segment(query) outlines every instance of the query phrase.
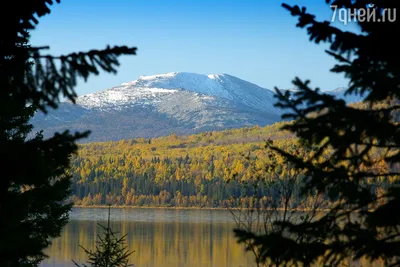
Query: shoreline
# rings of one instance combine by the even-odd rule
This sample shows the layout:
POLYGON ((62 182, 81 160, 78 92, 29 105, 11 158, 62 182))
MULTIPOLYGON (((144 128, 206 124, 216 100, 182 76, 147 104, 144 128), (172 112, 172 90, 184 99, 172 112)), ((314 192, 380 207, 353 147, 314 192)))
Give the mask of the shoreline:
MULTIPOLYGON (((217 207, 179 207, 173 206, 169 207, 165 206, 130 206, 110 205, 112 206, 104 205, 94 205, 90 206, 74 205, 73 208, 99 208, 104 209, 108 208, 119 209, 153 209, 168 210, 166 209, 173 210, 223 210, 230 211, 230 210, 229 208, 217 207)), ((287 210, 289 211, 308 212, 314 211, 311 209, 295 209, 291 210, 287 210)), ((328 209, 318 209, 315 211, 320 212, 326 212, 330 210, 328 209)), ((284 211, 284 209, 282 208, 278 208, 277 211, 284 211)), ((236 211, 239 209, 237 208, 233 208, 232 210, 236 211)))
POLYGON ((94 205, 90 206, 74 205, 73 208, 108 208, 110 207, 116 209, 121 209, 125 208, 130 209, 162 209, 181 210, 228 210, 228 208, 216 207, 177 207, 173 206, 169 207, 165 206, 130 206, 110 205, 112 206, 104 205, 94 205))

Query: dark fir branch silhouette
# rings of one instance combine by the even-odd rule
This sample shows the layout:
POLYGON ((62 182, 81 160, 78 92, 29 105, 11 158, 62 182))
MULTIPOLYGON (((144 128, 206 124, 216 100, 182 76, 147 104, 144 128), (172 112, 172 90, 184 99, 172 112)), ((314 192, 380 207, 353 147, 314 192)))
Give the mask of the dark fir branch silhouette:
POLYGON ((80 246, 85 252, 88 256, 88 265, 84 264, 80 265, 73 260, 75 266, 80 267, 124 267, 135 266, 129 263, 129 256, 135 251, 129 251, 126 245, 125 246, 127 234, 121 237, 117 237, 117 233, 112 231, 110 227, 110 213, 111 207, 109 204, 108 215, 108 220, 107 227, 100 224, 99 225, 103 230, 103 234, 97 236, 99 240, 96 243, 96 249, 93 251, 80 246))
POLYGON ((250 242, 259 248, 263 262, 271 262, 275 265, 287 265, 300 264, 306 266, 314 264, 329 266, 336 266, 348 260, 353 261, 361 259, 373 262, 380 262, 387 266, 400 266, 400 189, 399 185, 400 137, 399 123, 392 117, 400 108, 399 102, 400 84, 399 51, 400 44, 397 36, 400 31, 399 20, 382 22, 382 15, 389 10, 397 15, 400 5, 400 1, 384 0, 369 1, 330 0, 326 3, 352 11, 369 6, 376 16, 356 23, 361 31, 356 33, 341 30, 332 26, 329 21, 319 22, 303 8, 282 4, 294 16, 299 17, 297 27, 306 28, 311 40, 317 44, 323 42, 330 44, 328 52, 338 62, 330 71, 345 75, 349 80, 348 94, 358 94, 364 97, 364 103, 367 108, 359 109, 320 91, 311 89, 310 82, 296 78, 293 83, 299 90, 295 92, 283 92, 276 89, 278 101, 277 106, 289 111, 284 117, 296 121, 283 127, 297 135, 306 147, 316 147, 316 151, 308 160, 277 148, 273 148, 299 169, 304 170, 307 178, 301 192, 306 195, 314 190, 318 190, 335 203, 325 215, 310 222, 295 223, 278 220, 273 223, 285 228, 279 235, 275 233, 258 235, 250 231, 236 232, 240 241, 250 242), (379 181, 387 181, 384 191, 378 194, 374 192, 375 184, 379 181), (385 163, 389 168, 375 168, 380 163, 385 163), (306 240, 297 237, 305 234, 306 240))
POLYGON ((30 1, 6 1, 1 4, 0 54, 0 165, 2 171, 0 183, 0 266, 35 266, 45 258, 43 251, 51 242, 52 238, 59 236, 62 228, 68 222, 68 215, 71 205, 64 203, 70 192, 70 176, 67 171, 70 161, 70 155, 77 150, 76 140, 86 136, 89 132, 71 134, 70 132, 57 133, 51 138, 45 140, 40 133, 31 133, 32 127, 29 121, 33 114, 38 111, 47 112, 49 107, 56 108, 59 102, 59 97, 62 96, 73 101, 76 96, 74 89, 78 78, 86 79, 93 74, 98 74, 100 70, 115 72, 118 65, 118 55, 135 55, 137 49, 123 46, 108 47, 103 50, 95 50, 60 56, 44 55, 41 51, 47 47, 31 47, 30 42, 30 31, 35 29, 40 17, 49 13, 52 0, 32 0, 30 1))
MULTIPOLYGON (((242 181, 244 191, 252 191, 253 195, 251 199, 247 204, 232 197, 233 202, 240 202, 240 205, 236 204, 229 208, 233 216, 236 226, 234 230, 235 234, 241 238, 237 239, 239 243, 244 243, 246 251, 250 251, 254 256, 257 267, 267 266, 273 261, 277 266, 281 261, 281 255, 276 252, 276 257, 271 261, 265 261, 263 248, 257 243, 253 242, 250 236, 270 234, 269 235, 279 235, 286 231, 283 223, 290 222, 310 222, 321 213, 321 208, 327 204, 320 193, 314 192, 306 197, 301 197, 299 191, 304 179, 303 170, 294 168, 292 163, 288 162, 283 162, 282 156, 270 148, 274 144, 272 140, 268 140, 266 144, 266 156, 267 164, 262 167, 257 166, 257 161, 246 155, 246 163, 252 174, 252 178, 247 181, 242 181), (274 224, 275 221, 279 221, 283 224, 274 224)), ((307 158, 311 153, 297 144, 291 144, 285 147, 285 151, 307 158)), ((276 244, 275 250, 281 249, 283 253, 286 246, 279 246, 276 244)), ((299 235, 295 238, 306 238, 306 235, 299 235)))

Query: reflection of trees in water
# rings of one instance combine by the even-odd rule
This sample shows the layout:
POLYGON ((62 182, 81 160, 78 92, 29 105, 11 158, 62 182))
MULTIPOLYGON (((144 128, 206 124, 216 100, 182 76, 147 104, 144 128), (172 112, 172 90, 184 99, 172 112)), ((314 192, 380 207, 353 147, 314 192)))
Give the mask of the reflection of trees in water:
MULTIPOLYGON (((233 224, 229 223, 196 223, 168 222, 164 223, 150 222, 117 222, 115 221, 110 223, 113 231, 118 232, 122 235, 128 234, 127 239, 128 248, 132 248, 136 251, 130 256, 130 262, 135 263, 135 266, 191 266, 195 267, 212 266, 254 266, 253 258, 245 254, 243 247, 237 243, 232 234, 233 224)), ((81 262, 86 262, 86 254, 78 247, 81 245, 88 249, 93 249, 96 242, 96 236, 101 233, 101 229, 97 225, 97 221, 71 221, 66 227, 61 237, 55 240, 52 245, 47 251, 51 258, 46 263, 62 263, 66 266, 71 266, 71 259, 81 262)))

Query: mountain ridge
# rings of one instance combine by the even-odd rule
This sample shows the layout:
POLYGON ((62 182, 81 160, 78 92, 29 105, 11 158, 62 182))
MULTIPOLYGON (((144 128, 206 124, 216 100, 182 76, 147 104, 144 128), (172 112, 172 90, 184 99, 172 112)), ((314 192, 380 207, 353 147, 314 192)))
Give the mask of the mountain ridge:
MULTIPOLYGON (((76 105, 67 101, 62 103, 57 110, 50 111, 48 115, 37 113, 32 120, 35 129, 43 129, 45 136, 51 136, 54 132, 69 129, 73 131, 92 130, 92 134, 84 142, 99 141, 111 141, 141 137, 147 138, 170 134, 172 132, 179 134, 191 134, 206 131, 220 130, 228 128, 237 128, 256 125, 264 126, 281 120, 282 111, 274 106, 276 100, 273 91, 228 74, 210 74, 206 75, 186 72, 171 72, 163 74, 141 76, 137 79, 108 89, 80 96, 76 100, 76 105)), ((342 90, 334 91, 327 92, 349 102, 355 102, 359 99, 355 97, 344 96, 342 90)))

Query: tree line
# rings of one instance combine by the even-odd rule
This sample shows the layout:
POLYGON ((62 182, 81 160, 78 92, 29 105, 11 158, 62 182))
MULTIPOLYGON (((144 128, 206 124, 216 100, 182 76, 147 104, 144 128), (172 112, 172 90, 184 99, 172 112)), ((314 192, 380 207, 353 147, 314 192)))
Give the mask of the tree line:
MULTIPOLYGON (((281 122, 270 126, 262 127, 256 126, 248 128, 235 129, 218 132, 208 132, 195 135, 183 136, 171 135, 150 140, 141 138, 116 142, 93 143, 81 145, 78 154, 72 157, 70 170, 73 180, 71 201, 76 205, 82 206, 111 205, 127 206, 188 207, 207 207, 212 208, 243 205, 249 205, 255 193, 254 184, 254 176, 262 175, 271 183, 258 185, 257 194, 264 196, 264 200, 279 197, 277 192, 279 183, 275 183, 291 173, 291 167, 285 165, 283 156, 274 154, 274 158, 268 157, 268 150, 265 146, 266 142, 259 138, 274 140, 275 144, 289 153, 295 150, 306 155, 311 152, 303 151, 298 139, 284 131, 276 131, 286 123, 281 122), (282 167, 277 173, 270 168, 272 160, 282 167)), ((383 191, 391 181, 383 177, 378 181, 366 181, 377 194, 383 191)), ((299 202, 303 203, 299 193, 297 199, 293 204, 293 208, 306 208, 299 202)), ((387 167, 383 162, 379 162, 374 167, 378 173, 387 167)), ((374 153, 379 154, 378 149, 374 153)))

